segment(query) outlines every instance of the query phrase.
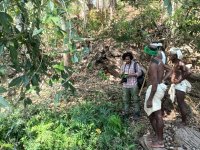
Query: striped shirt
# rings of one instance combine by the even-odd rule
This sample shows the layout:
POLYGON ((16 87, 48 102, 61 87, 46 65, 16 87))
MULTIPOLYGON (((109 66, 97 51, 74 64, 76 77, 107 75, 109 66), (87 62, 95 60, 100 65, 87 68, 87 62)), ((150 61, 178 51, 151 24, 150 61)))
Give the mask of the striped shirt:
MULTIPOLYGON (((138 64, 137 62, 136 67, 136 69, 134 67, 134 63, 136 63, 135 61, 131 61, 131 64, 123 64, 121 67, 121 73, 127 74, 131 75, 129 74, 133 74, 136 73, 138 75, 136 76, 140 76, 142 73, 141 68, 138 64), (136 70, 136 72, 134 71, 136 70)), ((131 88, 135 87, 136 84, 137 86, 137 77, 129 77, 128 76, 127 81, 126 83, 123 83, 123 87, 126 88, 131 88)))

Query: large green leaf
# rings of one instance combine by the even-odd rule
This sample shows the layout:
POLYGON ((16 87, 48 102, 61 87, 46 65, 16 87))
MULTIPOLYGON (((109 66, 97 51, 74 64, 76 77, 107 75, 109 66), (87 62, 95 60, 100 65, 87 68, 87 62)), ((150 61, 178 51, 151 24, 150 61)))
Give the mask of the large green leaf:
POLYGON ((10 44, 9 48, 11 60, 14 65, 17 66, 18 62, 18 56, 17 47, 15 47, 11 45, 10 44))
POLYGON ((34 36, 39 34, 43 31, 42 27, 41 29, 34 29, 32 36, 34 36))
POLYGON ((39 78, 37 74, 36 74, 32 77, 31 82, 33 86, 39 86, 39 78))
POLYGON ((62 64, 57 64, 52 67, 55 69, 57 69, 61 71, 64 71, 64 65, 62 64))
POLYGON ((1 96, 0 97, 0 106, 5 107, 9 107, 9 103, 1 96))
POLYGON ((3 29, 8 29, 11 24, 12 20, 13 21, 12 17, 8 14, 4 12, 0 12, 0 24, 5 28, 3 29))
POLYGON ((14 79, 9 83, 9 87, 18 86, 22 83, 24 76, 20 76, 14 79))
POLYGON ((0 94, 7 92, 7 91, 4 87, 0 87, 0 94))

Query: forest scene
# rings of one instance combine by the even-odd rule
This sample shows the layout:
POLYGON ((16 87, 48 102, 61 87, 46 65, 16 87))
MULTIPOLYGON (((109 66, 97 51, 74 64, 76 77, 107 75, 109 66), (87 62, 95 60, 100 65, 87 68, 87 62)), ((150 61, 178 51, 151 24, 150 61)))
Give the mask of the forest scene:
POLYGON ((200 44, 200 0, 0 0, 0 150, 200 150, 200 44), (156 93, 160 94, 159 89, 161 84, 165 84, 166 88, 162 96, 159 100, 159 108, 148 114, 147 110, 154 107, 154 100, 156 93), (187 80, 191 86, 190 90, 183 91, 178 89, 178 85, 187 80), (127 61, 130 61, 127 77, 125 73, 127 61), (129 81, 133 84, 135 91, 127 91, 133 88, 128 85, 129 81), (140 88, 138 77, 143 76, 140 88), (178 72, 181 78, 176 80, 178 72), (150 139, 148 135, 155 135, 150 139), (166 61, 162 61, 165 55, 166 61), (135 74, 129 74, 131 70, 135 74), (181 59, 178 52, 181 52, 181 59))

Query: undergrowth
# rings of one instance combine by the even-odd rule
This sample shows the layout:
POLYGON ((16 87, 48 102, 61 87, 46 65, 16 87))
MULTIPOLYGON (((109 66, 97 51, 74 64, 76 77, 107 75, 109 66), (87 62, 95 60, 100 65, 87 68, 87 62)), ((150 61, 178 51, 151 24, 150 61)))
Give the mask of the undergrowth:
POLYGON ((33 105, 29 106, 29 112, 25 118, 23 111, 18 109, 8 116, 4 118, 0 118, 0 149, 7 150, 11 149, 42 150, 92 150, 96 149, 127 150, 133 150, 137 149, 137 140, 144 126, 138 123, 133 126, 129 121, 125 121, 116 113, 117 104, 113 104, 109 102, 97 101, 99 102, 85 101, 65 110, 59 111, 52 110, 45 106, 41 105, 33 105))

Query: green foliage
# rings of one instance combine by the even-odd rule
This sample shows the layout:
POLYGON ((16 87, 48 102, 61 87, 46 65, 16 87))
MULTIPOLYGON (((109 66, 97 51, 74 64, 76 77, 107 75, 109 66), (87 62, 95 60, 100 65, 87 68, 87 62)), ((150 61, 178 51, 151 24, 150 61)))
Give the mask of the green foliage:
POLYGON ((111 36, 115 39, 120 42, 125 42, 130 41, 134 43, 141 43, 142 41, 144 42, 149 33, 148 34, 148 30, 153 30, 157 27, 156 23, 158 19, 159 20, 161 13, 160 15, 161 9, 160 10, 159 5, 156 3, 150 3, 149 1, 149 6, 143 7, 145 8, 139 15, 135 17, 131 20, 127 20, 123 19, 129 14, 125 14, 120 17, 120 20, 112 24, 112 28, 110 32, 110 36, 111 36))
MULTIPOLYGON (((93 9, 93 10, 90 11, 88 17, 87 31, 92 34, 92 33, 96 33, 98 31, 104 26, 106 26, 107 21, 108 21, 105 17, 105 12, 98 10, 93 9)), ((94 36, 94 35, 95 34, 91 35, 94 36)))
MULTIPOLYGON (((180 7, 178 7, 171 18, 173 24, 172 24, 175 36, 180 38, 179 39, 179 40, 174 43, 175 44, 178 46, 185 44, 191 43, 192 42, 195 46, 195 47, 199 49, 200 47, 199 43, 200 41, 199 33, 200 29, 200 20, 199 15, 200 1, 196 0, 191 0, 187 1, 181 0, 179 1, 183 3, 181 5, 179 2, 180 7)), ((170 21, 169 23, 171 23, 170 21)))
POLYGON ((108 78, 104 71, 105 70, 100 69, 102 70, 99 70, 98 75, 102 80, 107 80, 108 78))
POLYGON ((133 143, 133 139, 136 139, 143 128, 143 126, 139 125, 133 126, 129 126, 130 122, 122 122, 121 118, 115 113, 115 109, 116 106, 108 102, 99 101, 98 103, 94 102, 84 102, 72 107, 66 111, 66 109, 58 113, 54 112, 43 106, 29 106, 30 112, 28 118, 24 118, 20 110, 16 111, 11 115, 6 118, 0 118, 0 140, 4 147, 10 147, 7 149, 14 147, 14 144, 17 149, 25 149, 29 150, 44 149, 88 149, 133 149, 133 150, 137 148, 135 144, 133 143))

